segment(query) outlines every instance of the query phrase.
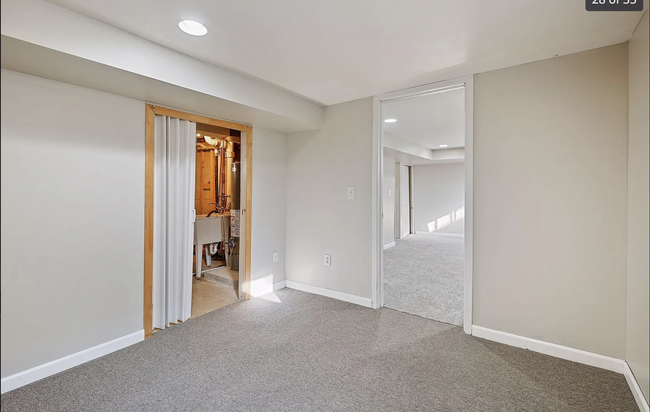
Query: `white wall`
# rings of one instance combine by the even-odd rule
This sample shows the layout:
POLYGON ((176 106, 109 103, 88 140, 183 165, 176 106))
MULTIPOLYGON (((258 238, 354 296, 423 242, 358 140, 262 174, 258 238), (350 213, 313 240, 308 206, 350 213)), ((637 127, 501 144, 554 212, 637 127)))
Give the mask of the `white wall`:
POLYGON ((251 292, 255 297, 273 291, 273 283, 285 280, 285 203, 286 135, 254 127, 253 150, 253 183, 251 266, 251 292), (276 250, 279 255, 279 261, 273 264, 272 255, 276 250))
POLYGON ((625 357, 626 305, 627 128, 628 66, 627 43, 477 75, 475 79, 474 158, 474 323, 480 326, 619 358, 625 357))
POLYGON ((629 131, 628 170, 628 208, 627 301, 627 353, 626 358, 647 400, 650 400, 649 356, 650 349, 649 338, 649 312, 649 281, 650 271, 648 258, 650 231, 649 217, 648 212, 650 208, 649 179, 650 171, 649 150, 649 70, 649 14, 646 10, 629 44, 629 131))
POLYGON ((371 279, 372 223, 371 219, 372 135, 372 99, 368 98, 330 106, 326 110, 325 124, 321 130, 289 134, 287 138, 286 223, 286 245, 287 251, 286 274, 287 280, 342 292, 371 299, 371 279), (356 186, 356 198, 352 201, 347 199, 347 186, 356 186), (325 266, 323 262, 325 253, 333 255, 331 267, 325 266))
POLYGON ((1 238, 1 373, 4 377, 143 329, 144 169, 144 104, 138 101, 4 70, 1 75, 1 238))
POLYGON ((383 163, 383 230, 383 246, 392 245, 395 241, 395 192, 395 161, 392 157, 384 156, 383 163))
POLYGON ((414 222, 416 232, 427 232, 464 234, 464 202, 465 180, 465 162, 460 162, 413 166, 413 174, 414 222))
POLYGON ((399 214, 395 217, 399 219, 399 229, 398 234, 400 239, 401 239, 411 234, 411 203, 410 170, 410 166, 400 163, 399 166, 399 171, 397 174, 397 178, 399 182, 399 214))

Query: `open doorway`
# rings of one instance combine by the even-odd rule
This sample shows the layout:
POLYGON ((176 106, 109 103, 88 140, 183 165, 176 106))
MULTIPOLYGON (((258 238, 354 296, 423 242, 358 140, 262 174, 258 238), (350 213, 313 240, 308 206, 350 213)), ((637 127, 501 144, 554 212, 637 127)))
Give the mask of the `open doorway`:
POLYGON ((427 86, 377 97, 375 116, 377 128, 375 135, 381 191, 377 198, 381 212, 377 224, 380 229, 375 289, 376 307, 386 307, 438 321, 461 326, 469 333, 471 329, 471 220, 466 219, 468 204, 471 211, 471 89, 471 79, 463 81, 427 86))
POLYGON ((197 317, 237 301, 239 297, 239 286, 240 264, 239 266, 241 199, 241 131, 224 127, 200 123, 196 124, 195 201, 196 218, 194 224, 194 277, 192 281, 192 299, 191 318, 197 317))
MULTIPOLYGON (((220 271, 227 274, 219 287, 230 290, 226 304, 238 299, 248 299, 250 295, 250 252, 252 188, 252 127, 235 123, 146 104, 145 119, 145 224, 144 281, 144 322, 145 337, 151 336, 155 327, 164 328, 215 309, 224 303, 211 287, 195 289, 194 285, 205 286, 205 273, 220 271), (201 290, 209 304, 198 307, 192 304, 201 290)), ((214 284, 222 279, 213 279, 214 284)))

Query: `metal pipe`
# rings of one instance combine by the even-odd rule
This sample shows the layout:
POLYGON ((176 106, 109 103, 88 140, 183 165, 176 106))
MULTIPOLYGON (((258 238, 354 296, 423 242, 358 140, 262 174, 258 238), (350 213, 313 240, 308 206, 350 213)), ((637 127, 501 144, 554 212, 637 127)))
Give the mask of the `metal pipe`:
POLYGON ((225 166, 224 170, 225 180, 225 195, 232 199, 233 193, 233 175, 231 171, 232 169, 235 157, 234 144, 233 142, 225 142, 226 149, 225 150, 225 166))
POLYGON ((232 166, 229 172, 232 176, 231 179, 232 183, 231 192, 231 209, 236 210, 240 210, 240 176, 241 172, 240 167, 241 166, 240 162, 233 162, 232 166))
POLYGON ((222 149, 215 148, 215 177, 214 175, 215 183, 215 196, 216 208, 219 212, 220 206, 221 182, 220 183, 221 171, 221 161, 220 150, 222 149))

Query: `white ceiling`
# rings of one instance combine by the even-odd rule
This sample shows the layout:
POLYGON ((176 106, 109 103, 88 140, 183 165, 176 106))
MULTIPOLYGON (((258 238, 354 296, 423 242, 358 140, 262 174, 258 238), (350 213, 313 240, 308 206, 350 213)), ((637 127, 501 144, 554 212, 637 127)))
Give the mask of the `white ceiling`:
POLYGON ((449 78, 501 68, 627 41, 641 16, 642 12, 586 12, 584 0, 496 0, 488 1, 454 0, 331 0, 324 1, 288 0, 265 1, 261 0, 49 0, 52 2, 204 61, 231 69, 274 84, 319 103, 328 105, 449 78), (210 30, 205 37, 192 37, 180 31, 176 24, 183 19, 192 19, 203 23, 210 30))
POLYGON ((448 148, 465 147, 464 89, 457 89, 436 94, 384 103, 381 108, 382 120, 389 119, 397 119, 394 123, 382 123, 383 131, 402 139, 416 143, 429 149, 439 149, 441 145, 448 145, 448 148))

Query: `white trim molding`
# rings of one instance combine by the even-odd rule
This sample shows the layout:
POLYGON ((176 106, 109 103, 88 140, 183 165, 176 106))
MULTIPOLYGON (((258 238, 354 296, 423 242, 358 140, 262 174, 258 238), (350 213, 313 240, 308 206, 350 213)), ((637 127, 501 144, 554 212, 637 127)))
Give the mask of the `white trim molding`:
POLYGON ((372 300, 370 299, 333 290, 305 284, 293 281, 286 280, 286 287, 292 289, 323 296, 355 304, 366 307, 372 307, 372 300))
POLYGON ((641 412, 650 412, 650 407, 629 365, 625 361, 624 370, 624 375, 627 382, 641 412))
POLYGON ((577 349, 547 342, 495 330, 479 326, 472 325, 472 334, 477 337, 500 343, 533 351, 555 357, 612 371, 618 373, 623 374, 628 384, 636 402, 641 412, 650 412, 648 403, 632 371, 627 362, 623 360, 577 349))
POLYGON ((494 330, 479 326, 473 325, 472 330, 474 336, 516 347, 522 348, 547 355, 592 366, 623 374, 624 370, 625 361, 615 358, 547 342, 508 333, 494 330))
POLYGON ((396 246, 396 242, 393 242, 389 243, 383 246, 384 251, 385 250, 390 248, 396 246))
POLYGON ((1 379, 1 392, 2 394, 66 370, 124 348, 144 340, 144 330, 141 330, 72 354, 46 363, 12 375, 1 379))

